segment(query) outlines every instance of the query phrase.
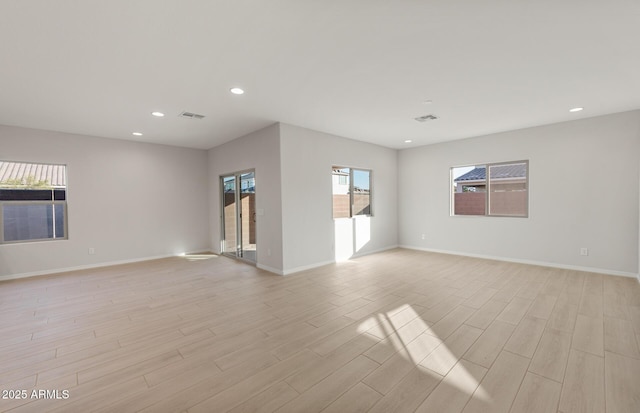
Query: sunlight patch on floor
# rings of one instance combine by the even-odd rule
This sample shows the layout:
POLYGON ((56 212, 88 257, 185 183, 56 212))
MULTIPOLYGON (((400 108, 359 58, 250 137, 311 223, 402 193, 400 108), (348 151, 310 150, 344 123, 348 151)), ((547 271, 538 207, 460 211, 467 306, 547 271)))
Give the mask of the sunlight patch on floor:
POLYGON ((212 258, 216 258, 219 256, 218 255, 211 253, 204 253, 194 254, 180 253, 182 254, 178 254, 178 256, 182 257, 189 261, 196 261, 207 260, 212 258))
POLYGON ((433 332, 425 321, 421 319, 414 309, 410 304, 405 304, 385 313, 380 313, 365 320, 358 325, 358 332, 365 333, 387 340, 387 344, 391 346, 408 362, 416 366, 429 356, 429 363, 438 366, 448 366, 447 370, 456 365, 455 376, 450 377, 447 383, 467 395, 485 401, 491 401, 489 394, 481 387, 479 382, 459 361, 462 355, 455 355, 447 347, 433 332), (409 341, 403 339, 404 326, 414 331, 418 330, 423 332, 409 341), (423 336, 432 336, 431 345, 433 345, 433 339, 437 340, 433 350, 426 357, 423 346, 430 340, 424 340, 423 336), (408 318, 412 321, 407 322, 408 318))

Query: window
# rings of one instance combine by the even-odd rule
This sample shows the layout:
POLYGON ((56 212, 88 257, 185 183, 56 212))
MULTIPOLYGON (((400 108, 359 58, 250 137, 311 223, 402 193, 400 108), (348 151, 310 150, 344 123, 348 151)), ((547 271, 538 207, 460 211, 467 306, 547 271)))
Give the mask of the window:
POLYGON ((10 243, 62 239, 67 239, 66 175, 66 165, 41 164, 0 161, 0 243, 10 243))
POLYGON ((512 161, 514 162, 494 163, 451 168, 452 192, 452 215, 474 215, 497 216, 528 217, 528 161, 512 161))
POLYGON ((371 170, 366 170, 334 166, 332 170, 333 214, 333 218, 347 218, 359 215, 371 215, 371 170))

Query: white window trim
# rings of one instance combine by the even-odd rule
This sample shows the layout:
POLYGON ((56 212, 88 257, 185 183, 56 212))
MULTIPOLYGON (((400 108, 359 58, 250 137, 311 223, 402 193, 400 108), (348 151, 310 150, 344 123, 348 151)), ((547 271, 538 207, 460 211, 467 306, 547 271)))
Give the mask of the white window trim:
POLYGON ((461 165, 450 167, 450 184, 449 188, 450 206, 450 217, 462 217, 466 218, 483 217, 517 218, 529 218, 530 180, 530 164, 529 160, 515 160, 513 161, 489 162, 480 162, 471 164, 461 165), (526 210, 524 215, 512 215, 490 214, 490 195, 491 197, 489 174, 489 167, 494 166, 517 164, 521 163, 526 164, 526 173, 524 178, 526 183, 526 191, 525 204, 526 210), (470 167, 476 167, 484 165, 486 170, 485 175, 486 194, 485 201, 485 215, 480 215, 476 214, 472 215, 462 214, 455 214, 455 193, 453 190, 454 177, 453 179, 453 170, 457 168, 470 167))

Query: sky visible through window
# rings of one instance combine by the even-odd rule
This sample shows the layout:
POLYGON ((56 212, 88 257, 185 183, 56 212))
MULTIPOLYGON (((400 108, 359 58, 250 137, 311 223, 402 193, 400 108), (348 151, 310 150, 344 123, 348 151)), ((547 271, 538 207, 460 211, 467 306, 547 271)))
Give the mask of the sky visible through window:
MULTIPOLYGON (((353 168, 353 181, 354 187, 358 188, 362 190, 370 190, 370 170, 360 170, 353 168)), ((351 168, 340 168, 335 170, 346 174, 350 174, 351 168)))
POLYGON ((468 166, 466 167, 457 167, 453 168, 453 179, 455 179, 472 170, 477 166, 468 166))
POLYGON ((457 178, 476 168, 476 166, 466 166, 462 167, 456 167, 452 168, 452 172, 453 176, 452 180, 454 188, 455 187, 457 187, 457 183, 455 181, 457 178))
POLYGON ((354 186, 363 190, 370 190, 370 171, 363 171, 354 169, 353 174, 354 186))

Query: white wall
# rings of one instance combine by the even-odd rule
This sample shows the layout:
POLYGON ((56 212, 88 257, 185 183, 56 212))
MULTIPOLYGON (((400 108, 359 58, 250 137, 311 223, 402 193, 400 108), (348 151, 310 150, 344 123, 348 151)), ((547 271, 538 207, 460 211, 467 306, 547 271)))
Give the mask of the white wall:
POLYGON ((552 264, 558 266, 588 268, 623 275, 637 274, 639 262, 639 195, 640 111, 629 112, 496 134, 487 136, 399 151, 400 211, 400 244, 408 247, 552 264), (453 166, 523 159, 530 160, 529 218, 465 217, 450 217, 450 195, 449 168, 453 166), (590 255, 586 257, 578 255, 581 247, 589 248, 590 255), (426 234, 425 241, 420 238, 422 233, 426 234))
POLYGON ((0 245, 0 279, 36 273, 53 272, 57 270, 176 254, 182 252, 200 251, 209 249, 208 228, 208 200, 206 192, 207 170, 207 151, 123 141, 5 126, 0 126, 0 160, 66 164, 68 179, 68 240, 0 245), (88 247, 95 247, 95 255, 88 255, 88 247))
POLYGON ((335 165, 368 169, 372 169, 372 208, 373 216, 369 219, 361 219, 356 222, 356 231, 370 234, 367 241, 357 246, 355 254, 364 254, 397 246, 398 242, 397 217, 397 150, 335 136, 281 123, 282 201, 284 273, 335 261, 334 232, 334 221, 332 217, 332 190, 331 167, 335 165))
POLYGON ((209 150, 209 184, 211 244, 214 252, 220 252, 221 222, 220 176, 227 174, 249 169, 255 169, 256 191, 256 209, 262 209, 265 214, 256 216, 257 258, 257 265, 270 271, 283 272, 281 193, 280 170, 280 133, 278 123, 268 127, 209 150))
POLYGON ((0 126, 0 159, 5 160, 68 164, 69 240, 0 245, 0 279, 209 249, 219 252, 220 238, 219 175, 247 169, 256 169, 257 205, 265 214, 257 217, 258 265, 273 272, 286 273, 335 261, 335 226, 332 217, 330 166, 337 165, 373 170, 373 217, 349 222, 368 231, 366 242, 354 246, 356 255, 401 246, 581 268, 628 275, 640 273, 640 110, 399 151, 284 124, 276 124, 208 151, 171 147, 4 126, 0 126), (530 160, 530 218, 449 217, 449 170, 450 166, 520 159, 530 160), (577 254, 581 246, 591 249, 588 258, 577 254), (86 254, 89 247, 95 248, 96 255, 86 254))

